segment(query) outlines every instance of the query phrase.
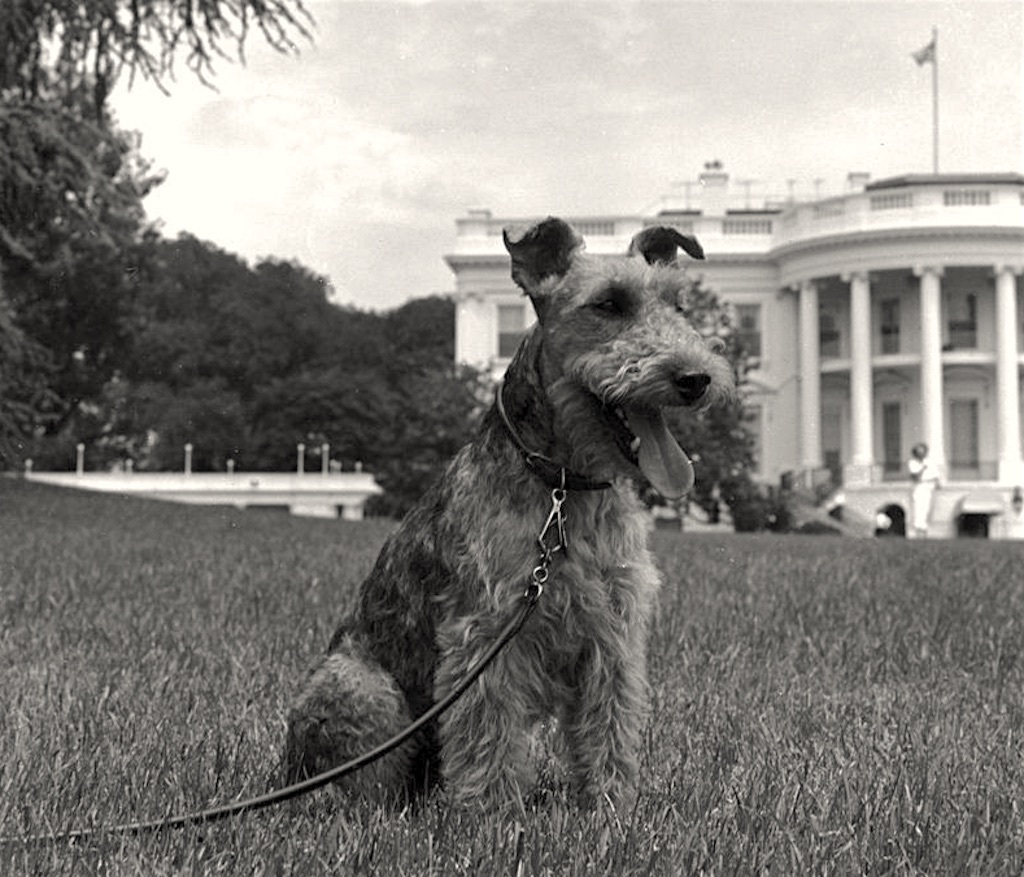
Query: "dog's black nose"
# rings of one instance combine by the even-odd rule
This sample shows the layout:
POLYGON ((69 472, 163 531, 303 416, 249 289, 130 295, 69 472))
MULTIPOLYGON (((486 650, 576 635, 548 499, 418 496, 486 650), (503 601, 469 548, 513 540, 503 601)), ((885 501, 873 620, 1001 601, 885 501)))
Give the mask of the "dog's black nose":
POLYGON ((676 387, 682 398, 684 404, 694 404, 703 396, 711 382, 711 376, 705 373, 689 373, 678 376, 675 381, 676 387))

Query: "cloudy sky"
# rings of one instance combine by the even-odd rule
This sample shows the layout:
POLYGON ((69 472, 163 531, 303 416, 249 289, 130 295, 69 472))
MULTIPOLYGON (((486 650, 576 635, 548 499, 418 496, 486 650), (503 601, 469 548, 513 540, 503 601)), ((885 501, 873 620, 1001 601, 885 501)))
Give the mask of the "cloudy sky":
POLYGON ((184 229, 252 261, 265 256, 295 259, 331 280, 338 301, 364 308, 390 308, 411 297, 452 290, 452 277, 441 259, 454 243, 455 220, 470 208, 487 207, 499 216, 630 214, 646 210, 681 181, 695 179, 708 159, 720 159, 734 180, 748 180, 752 192, 800 190, 842 191, 848 171, 869 171, 873 178, 931 170, 931 68, 910 58, 939 28, 940 160, 942 171, 1023 171, 1024 3, 991 1, 805 2, 706 0, 663 2, 528 2, 357 2, 306 0, 316 20, 314 39, 291 58, 251 43, 246 66, 221 62, 211 91, 180 71, 168 97, 144 81, 118 91, 114 104, 121 126, 143 132, 143 153, 169 176, 147 202, 149 213, 171 237, 184 229))

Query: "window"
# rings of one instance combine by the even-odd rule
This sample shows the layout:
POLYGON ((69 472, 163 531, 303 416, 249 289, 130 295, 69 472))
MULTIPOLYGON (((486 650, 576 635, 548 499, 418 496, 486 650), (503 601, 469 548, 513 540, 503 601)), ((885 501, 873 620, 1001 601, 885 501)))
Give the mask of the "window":
POLYGON ((738 340, 749 357, 757 359, 761 357, 761 306, 756 304, 743 304, 735 306, 735 310, 737 329, 736 334, 738 340))
POLYGON ((882 402, 882 434, 883 470, 885 478, 899 478, 903 472, 902 437, 902 426, 901 407, 899 402, 882 402))
POLYGON ((881 339, 881 354, 895 354, 900 352, 900 300, 896 298, 882 300, 880 305, 881 313, 880 327, 881 339))
POLYGON ((823 311, 820 315, 819 333, 820 355, 824 357, 837 358, 840 354, 840 335, 835 314, 823 311))
POLYGON ((823 402, 821 413, 821 431, 822 455, 824 467, 829 472, 829 482, 834 485, 842 484, 843 466, 843 423, 844 419, 842 407, 838 402, 823 402))
POLYGON ((955 399, 950 401, 949 441, 950 451, 950 469, 974 471, 979 470, 979 426, 978 419, 979 407, 977 399, 955 399))
POLYGON ((497 311, 498 325, 498 358, 509 358, 513 356, 523 336, 526 326, 526 316, 525 305, 521 304, 498 305, 497 311))
POLYGON ((767 219, 724 219, 722 223, 722 233, 726 235, 758 235, 771 234, 773 225, 771 220, 767 219))
POLYGON ((991 204, 991 192, 986 190, 980 190, 963 189, 959 190, 947 190, 943 192, 943 200, 944 206, 987 206, 991 204))
POLYGON ((893 193, 889 194, 881 194, 869 196, 870 210, 884 210, 909 208, 913 206, 913 196, 908 193, 893 193))
POLYGON ((977 295, 971 292, 952 296, 949 303, 948 338, 947 349, 973 349, 977 347, 977 295))

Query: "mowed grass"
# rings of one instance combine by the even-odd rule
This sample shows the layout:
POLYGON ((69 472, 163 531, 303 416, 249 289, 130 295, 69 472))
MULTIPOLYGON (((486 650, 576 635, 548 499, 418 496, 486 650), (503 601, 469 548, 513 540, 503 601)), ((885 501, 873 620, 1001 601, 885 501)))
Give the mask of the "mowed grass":
MULTIPOLYGON (((452 811, 441 794, 414 811, 342 810, 329 792, 215 825, 135 837, 104 835, 86 844, 7 844, 0 848, 0 874, 761 874, 1024 874, 1024 764, 1020 755, 1024 724, 1024 547, 1006 543, 855 541, 826 537, 718 537, 656 533, 654 542, 666 579, 649 655, 654 708, 644 746, 642 788, 636 806, 627 812, 579 812, 558 784, 528 812, 502 816, 452 811)), ((323 648, 391 526, 385 522, 342 523, 294 519, 281 513, 181 506, 46 488, 0 478, 0 836, 12 837, 161 817, 264 792, 273 773, 290 693, 307 665, 323 648)))

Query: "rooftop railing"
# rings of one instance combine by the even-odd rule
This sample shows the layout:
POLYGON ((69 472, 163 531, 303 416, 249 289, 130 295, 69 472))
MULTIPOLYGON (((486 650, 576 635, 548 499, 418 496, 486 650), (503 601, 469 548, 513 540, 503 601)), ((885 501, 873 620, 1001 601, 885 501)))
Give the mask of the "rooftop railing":
MULTIPOLYGON (((764 253, 830 235, 898 229, 961 226, 1024 228, 1024 185, 1012 180, 973 184, 945 183, 939 178, 935 183, 894 184, 892 188, 867 189, 810 202, 784 204, 758 210, 731 211, 722 216, 706 216, 697 211, 667 211, 654 215, 565 217, 586 239, 591 253, 621 253, 634 235, 648 225, 659 224, 674 226, 684 233, 697 235, 709 253, 764 253)), ((543 217, 496 217, 486 210, 474 210, 457 221, 457 238, 453 255, 504 255, 500 239, 504 227, 510 224, 529 225, 543 217)))

